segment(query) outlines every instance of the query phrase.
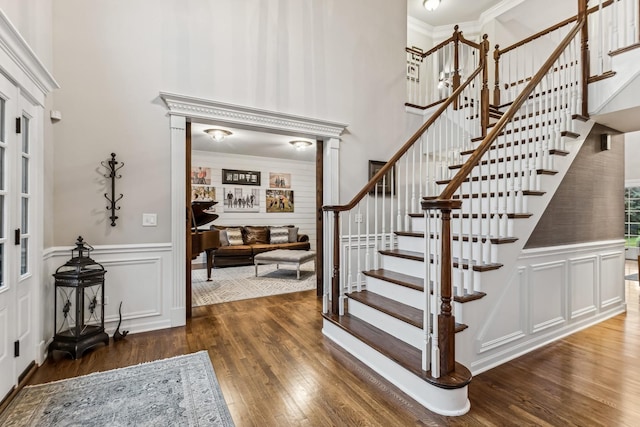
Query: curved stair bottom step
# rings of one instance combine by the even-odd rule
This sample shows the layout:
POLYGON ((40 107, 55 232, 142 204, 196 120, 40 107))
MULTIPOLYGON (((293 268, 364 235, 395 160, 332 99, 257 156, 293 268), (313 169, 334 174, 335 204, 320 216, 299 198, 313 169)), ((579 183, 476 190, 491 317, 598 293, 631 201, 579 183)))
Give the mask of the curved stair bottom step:
POLYGON ((448 416, 458 416, 467 413, 471 407, 468 398, 468 385, 459 388, 449 389, 441 388, 429 383, 380 353, 337 325, 323 317, 323 327, 322 331, 325 336, 404 392, 427 409, 438 414, 448 416))

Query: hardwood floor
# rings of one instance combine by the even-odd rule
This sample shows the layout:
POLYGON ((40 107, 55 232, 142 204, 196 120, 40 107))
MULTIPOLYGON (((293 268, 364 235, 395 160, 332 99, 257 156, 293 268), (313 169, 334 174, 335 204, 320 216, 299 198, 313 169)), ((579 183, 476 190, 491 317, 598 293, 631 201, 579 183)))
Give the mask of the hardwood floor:
POLYGON ((442 425, 499 426, 523 425, 630 426, 640 425, 640 296, 638 282, 626 281, 629 312, 474 377, 469 388, 471 411, 464 416, 452 418, 432 414, 323 337, 321 333, 321 303, 312 291, 194 308, 194 317, 186 327, 130 335, 124 340, 89 352, 77 361, 61 358, 47 361, 29 380, 30 384, 46 382, 202 350, 208 351, 236 426, 438 426, 442 425))

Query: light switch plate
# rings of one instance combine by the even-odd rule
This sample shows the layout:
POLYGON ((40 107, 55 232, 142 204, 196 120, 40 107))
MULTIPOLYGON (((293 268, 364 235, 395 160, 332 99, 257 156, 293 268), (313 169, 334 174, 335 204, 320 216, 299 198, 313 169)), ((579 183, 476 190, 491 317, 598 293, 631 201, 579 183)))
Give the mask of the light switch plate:
POLYGON ((143 213, 142 220, 142 226, 150 227, 150 226, 154 227, 157 226, 157 214, 155 213, 143 213))

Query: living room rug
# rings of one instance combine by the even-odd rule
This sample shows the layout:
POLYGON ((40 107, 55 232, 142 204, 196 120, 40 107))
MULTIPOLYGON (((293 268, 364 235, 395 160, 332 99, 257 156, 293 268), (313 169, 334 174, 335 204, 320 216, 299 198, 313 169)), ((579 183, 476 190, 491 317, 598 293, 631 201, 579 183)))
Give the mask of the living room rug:
POLYGON ((234 426, 207 352, 203 351, 191 354, 39 385, 25 386, 0 416, 0 425, 4 427, 13 426, 111 426, 234 426))
POLYGON ((258 270, 258 277, 255 277, 255 266, 248 266, 217 268, 212 270, 212 281, 206 282, 206 269, 192 269, 192 306, 208 305, 226 302, 302 291, 316 288, 316 276, 313 270, 314 262, 309 262, 301 265, 300 270, 300 280, 296 279, 296 273, 295 266, 282 264, 278 270, 275 265, 259 265, 258 270))

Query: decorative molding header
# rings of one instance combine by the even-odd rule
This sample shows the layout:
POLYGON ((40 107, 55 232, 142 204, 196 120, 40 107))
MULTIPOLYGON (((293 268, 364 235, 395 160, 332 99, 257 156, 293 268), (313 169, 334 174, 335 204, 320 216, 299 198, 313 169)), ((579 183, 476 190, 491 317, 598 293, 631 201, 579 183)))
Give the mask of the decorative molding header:
POLYGON ((167 106, 171 115, 175 115, 207 120, 232 125, 253 126, 285 133, 290 133, 301 136, 331 138, 339 138, 348 125, 344 124, 282 113, 223 103, 216 101, 163 92, 160 92, 160 96, 167 106))
POLYGON ((45 96, 54 89, 60 88, 58 84, 21 35, 2 10, 0 10, 0 52, 13 61, 11 65, 3 62, 1 68, 11 76, 15 78, 17 73, 22 73, 42 93, 33 93, 33 88, 23 86, 28 92, 31 97, 38 100, 38 102, 43 103, 42 97, 45 96), (14 69, 5 69, 13 64, 14 69))

